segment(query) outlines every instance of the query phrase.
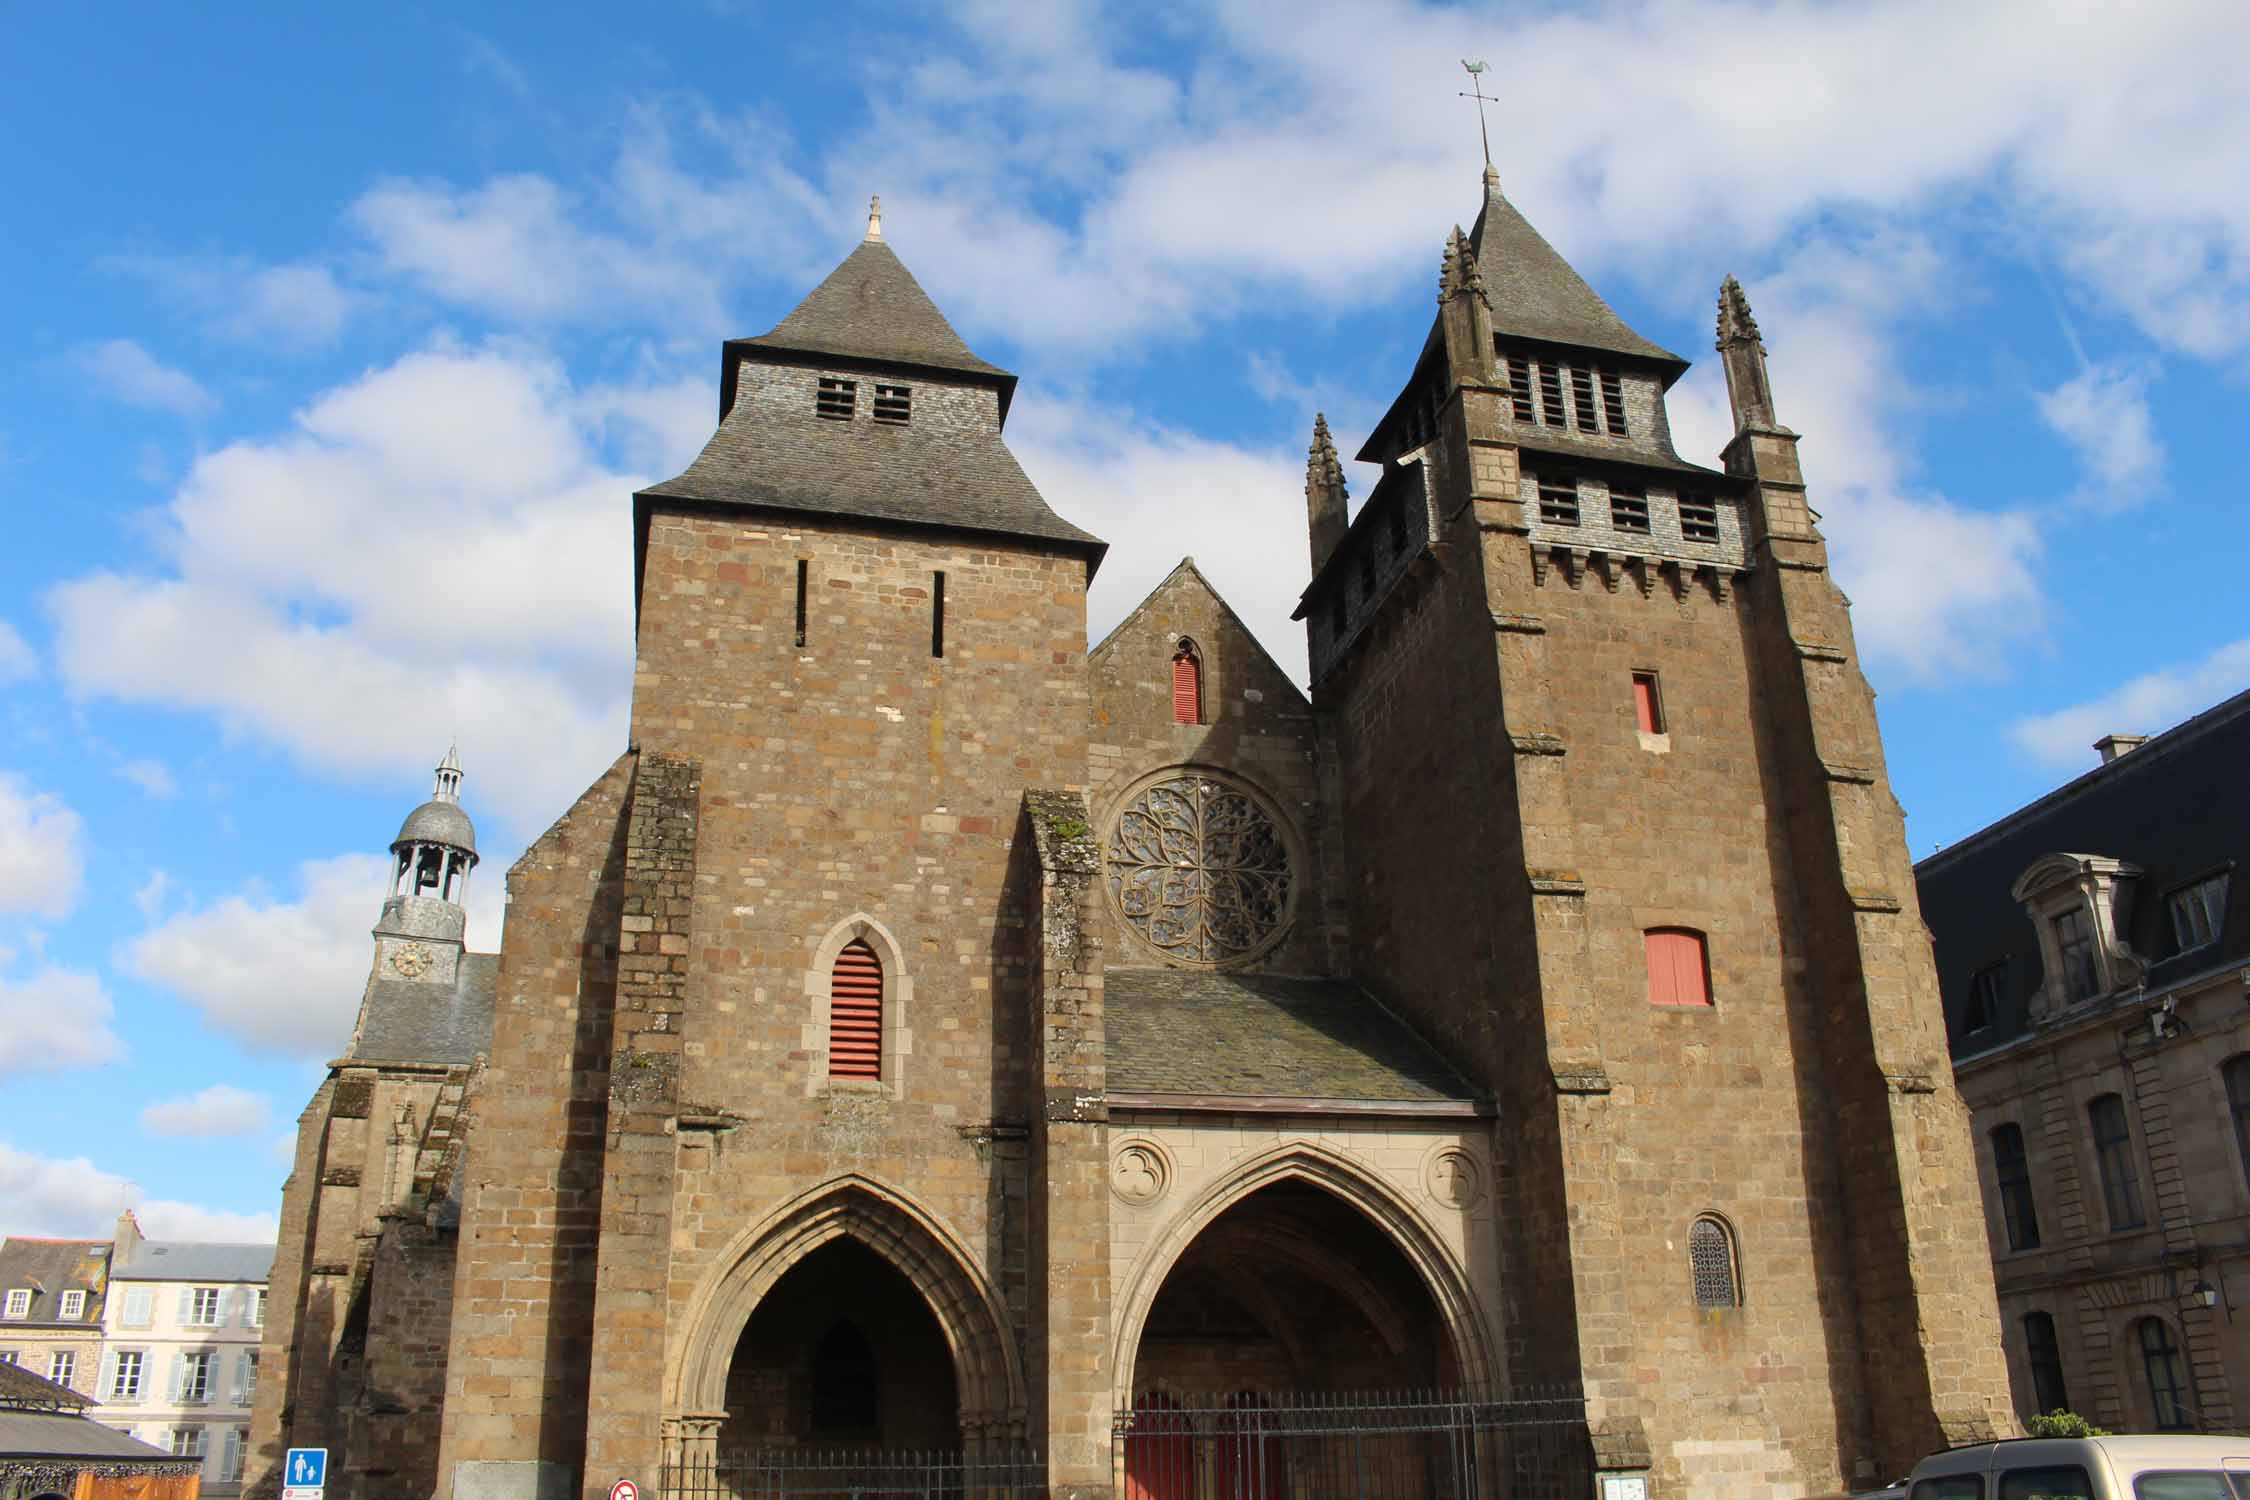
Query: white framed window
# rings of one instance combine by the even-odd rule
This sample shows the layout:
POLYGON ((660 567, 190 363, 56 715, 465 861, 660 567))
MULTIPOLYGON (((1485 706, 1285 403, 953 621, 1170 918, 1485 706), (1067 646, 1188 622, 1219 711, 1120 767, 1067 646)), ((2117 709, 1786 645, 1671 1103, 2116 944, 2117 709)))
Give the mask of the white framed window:
POLYGON ((253 1405, 257 1381, 259 1354, 257 1350, 244 1350, 238 1354, 235 1381, 235 1403, 245 1407, 253 1405))
POLYGON ((176 1383, 175 1398, 183 1404, 198 1404, 210 1400, 216 1356, 213 1351, 188 1351, 179 1356, 176 1383))
POLYGON ((28 1318, 33 1294, 29 1288, 12 1288, 6 1291, 4 1316, 11 1320, 28 1318))
POLYGON ((218 1287, 195 1287, 186 1290, 182 1300, 181 1321, 185 1326, 200 1327, 216 1327, 221 1321, 222 1293, 218 1287))
POLYGON ((122 1326, 129 1328, 147 1328, 153 1324, 153 1289, 146 1287, 131 1287, 126 1291, 120 1321, 122 1326))
POLYGON ((179 1457, 202 1458, 206 1452, 206 1429, 199 1425, 182 1425, 171 1429, 169 1447, 172 1454, 179 1457))
POLYGON ((84 1318, 87 1293, 80 1289, 65 1290, 61 1295, 59 1317, 65 1321, 78 1321, 84 1318))
POLYGON ((145 1351, 128 1349, 113 1351, 108 1400, 123 1402, 137 1401, 141 1398, 145 1371, 145 1351))
POLYGON ((258 1328, 263 1326, 267 1289, 261 1285, 250 1289, 250 1295, 246 1315, 247 1327, 258 1328))
POLYGON ((245 1449, 245 1429, 238 1427, 229 1427, 225 1433, 222 1464, 219 1481, 223 1483, 239 1483, 243 1476, 245 1449))
POLYGON ((67 1349, 58 1349, 51 1353, 47 1378, 58 1385, 69 1386, 75 1377, 76 1351, 67 1349))

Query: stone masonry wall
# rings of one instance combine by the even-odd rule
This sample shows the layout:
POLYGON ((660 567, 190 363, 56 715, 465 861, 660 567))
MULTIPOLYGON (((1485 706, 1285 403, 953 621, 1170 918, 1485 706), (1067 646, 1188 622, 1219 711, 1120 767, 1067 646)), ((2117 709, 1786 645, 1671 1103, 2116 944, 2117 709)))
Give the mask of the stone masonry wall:
MULTIPOLYGON (((679 1078, 680 1113, 703 1124, 680 1148, 672 1209, 665 1357, 661 1368, 635 1354, 613 1377, 644 1381, 680 1402, 685 1368, 731 1357, 689 1310, 758 1252, 754 1228, 784 1205, 850 1174, 909 1204, 959 1246, 969 1281, 994 1288, 1016 1341, 1026 1319, 1024 1138, 1030 1109, 1028 896, 1014 850, 1024 786, 1086 784, 1085 561, 1010 542, 871 530, 807 517, 658 512, 649 525, 633 727, 643 754, 691 757, 702 769, 679 1078), (830 1080, 825 1047, 830 957, 852 935, 868 941, 885 969, 884 1075, 880 1081, 830 1080), (933 573, 947 572, 945 655, 932 655, 933 573), (795 638, 799 562, 809 580, 804 643, 795 638)), ((1009 1411, 963 1411, 979 1438, 1005 1433, 1009 1411)))
POLYGON ((438 1487, 439 1500, 467 1486, 481 1495, 563 1500, 583 1455, 600 1202, 628 800, 636 756, 621 757, 513 867, 489 1063, 468 1103, 472 1122, 463 1173, 462 1216, 438 1487))

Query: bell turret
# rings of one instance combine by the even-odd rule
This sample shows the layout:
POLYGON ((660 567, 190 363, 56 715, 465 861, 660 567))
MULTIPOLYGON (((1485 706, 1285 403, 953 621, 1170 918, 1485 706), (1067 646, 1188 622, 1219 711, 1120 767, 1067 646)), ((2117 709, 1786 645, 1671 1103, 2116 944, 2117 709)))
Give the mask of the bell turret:
POLYGON ((468 874, 478 861, 473 823, 458 801, 462 772, 456 748, 450 748, 436 769, 433 796, 407 816, 392 844, 391 886, 375 930, 378 978, 453 983, 465 933, 464 901, 468 874))

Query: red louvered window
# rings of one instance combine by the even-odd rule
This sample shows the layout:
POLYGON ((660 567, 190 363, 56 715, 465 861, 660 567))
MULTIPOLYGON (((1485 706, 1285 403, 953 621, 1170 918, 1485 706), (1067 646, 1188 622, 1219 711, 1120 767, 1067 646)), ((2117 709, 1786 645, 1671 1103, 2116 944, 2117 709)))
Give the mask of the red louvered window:
POLYGON ((1682 928, 1649 929, 1644 935, 1648 982, 1648 997, 1650 1004, 1668 1006, 1710 1006, 1706 941, 1702 933, 1682 928))
POLYGON ((1202 723, 1202 697, 1201 664, 1194 645, 1190 640, 1182 639, 1172 661, 1172 690, 1174 723, 1186 725, 1196 725, 1202 723))
POLYGON ((833 1078, 879 1079, 881 1075, 883 974, 880 960, 866 941, 854 940, 838 954, 832 971, 830 1024, 829 1075, 833 1078))
POLYGON ((1631 675, 1638 731, 1645 734, 1659 734, 1664 732, 1662 712, 1658 692, 1657 675, 1653 672, 1637 672, 1631 675))

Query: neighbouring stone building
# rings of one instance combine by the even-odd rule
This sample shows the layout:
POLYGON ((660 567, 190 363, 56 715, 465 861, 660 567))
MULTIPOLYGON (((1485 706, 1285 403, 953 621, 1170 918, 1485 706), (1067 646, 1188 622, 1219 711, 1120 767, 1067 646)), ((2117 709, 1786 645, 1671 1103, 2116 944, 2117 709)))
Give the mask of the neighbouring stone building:
POLYGON ((108 1241, 10 1237, 0 1244, 0 1362, 15 1365, 84 1396, 94 1396, 102 1348, 102 1322, 113 1251, 108 1241))
POLYGON ((717 432, 684 474, 633 497, 636 691, 625 750, 510 871, 502 952, 465 954, 457 884, 475 858, 453 764, 401 836, 358 1029, 307 1112, 289 1188, 253 1440, 261 1494, 285 1445, 330 1446, 336 1499, 567 1500, 629 1477, 651 1494, 713 1494, 826 1448, 1038 1454, 1035 1474, 970 1480, 1077 1497, 1293 1493, 1335 1455, 1313 1419, 1418 1422, 1385 1482, 1404 1492, 1591 1493, 1598 1475, 1669 1496, 1777 1497, 1891 1474, 1943 1443, 2013 1428, 1969 1133, 1868 688, 1741 289, 1723 288, 1718 331, 1737 430, 1716 470, 1674 453, 1663 398, 1687 364, 1632 332, 1521 217, 1488 171, 1475 228, 1445 241, 1437 322, 1363 454, 1382 474, 1355 515, 1324 422, 1307 464, 1309 700, 1188 562, 1089 650, 1085 595, 1105 545, 1048 508, 1001 440, 1016 378, 972 354, 870 223, 867 239, 771 333, 724 345, 717 432), (1380 1387, 1470 1390, 1489 1403, 1368 1407, 1341 1393, 1380 1387))
POLYGON ((2067 1407, 2112 1430, 2240 1431, 2250 1390, 2250 1341, 2235 1312, 2250 1301, 2250 893, 2239 873, 2250 849, 2250 696, 2245 692, 2155 738, 2105 736, 2095 768, 1916 866, 1943 983, 1955 1070, 1973 1117, 2016 1407, 2021 1414, 2067 1407))

